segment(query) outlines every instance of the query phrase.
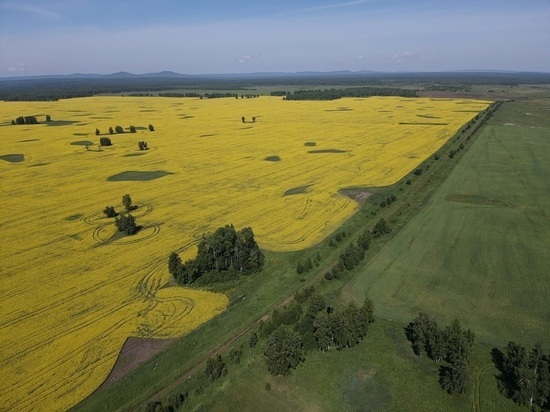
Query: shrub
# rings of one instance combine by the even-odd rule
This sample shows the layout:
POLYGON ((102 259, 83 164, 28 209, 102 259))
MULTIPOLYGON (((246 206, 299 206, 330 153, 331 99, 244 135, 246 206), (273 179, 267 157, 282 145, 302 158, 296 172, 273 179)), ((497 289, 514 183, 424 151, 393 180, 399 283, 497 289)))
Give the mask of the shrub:
POLYGON ((100 145, 103 146, 111 146, 112 144, 111 139, 107 137, 101 137, 100 140, 100 145))
POLYGON ((420 176, 422 174, 422 170, 423 169, 419 168, 415 170, 414 174, 418 176, 420 176))

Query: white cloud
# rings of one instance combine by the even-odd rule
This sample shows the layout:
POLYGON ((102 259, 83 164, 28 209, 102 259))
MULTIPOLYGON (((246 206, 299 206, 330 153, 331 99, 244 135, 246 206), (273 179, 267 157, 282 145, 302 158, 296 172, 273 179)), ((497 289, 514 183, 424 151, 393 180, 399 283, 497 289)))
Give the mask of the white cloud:
POLYGON ((251 54, 246 54, 242 56, 238 59, 238 61, 241 65, 242 64, 247 62, 255 58, 259 57, 259 55, 257 54, 249 55, 251 54))
POLYGON ((414 53, 407 51, 403 51, 403 52, 392 55, 390 59, 397 63, 401 63, 406 60, 412 59, 418 57, 414 53))

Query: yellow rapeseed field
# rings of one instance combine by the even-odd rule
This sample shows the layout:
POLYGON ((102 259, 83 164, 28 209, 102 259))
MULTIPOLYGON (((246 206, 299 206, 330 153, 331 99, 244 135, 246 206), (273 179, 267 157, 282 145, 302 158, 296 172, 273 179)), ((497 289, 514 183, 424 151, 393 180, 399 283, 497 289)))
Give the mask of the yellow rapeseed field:
POLYGON ((265 97, 254 99, 192 99, 133 97, 98 97, 47 102, 0 102, 0 171, 1 175, 0 222, 0 376, 0 410, 63 410, 89 395, 107 377, 127 336, 164 338, 181 336, 225 309, 228 303, 225 295, 177 287, 164 287, 169 280, 166 261, 171 250, 181 250, 184 259, 192 256, 199 236, 229 222, 239 228, 251 226, 261 247, 282 252, 304 248, 321 241, 358 209, 355 202, 337 192, 342 188, 392 185, 434 152, 465 123, 490 104, 486 101, 389 98, 349 99, 314 102, 265 97), (116 238, 113 222, 101 214, 106 205, 122 211, 121 198, 128 193, 138 207, 133 213, 142 230, 135 236, 116 238), (12 118, 36 114, 40 125, 10 125, 12 118), (138 133, 108 134, 108 128, 135 125, 138 133), (99 148, 95 128, 113 141, 113 146, 99 148), (140 140, 146 141, 150 150, 138 151, 140 140), (44 123, 45 115, 51 115, 52 123, 44 123))

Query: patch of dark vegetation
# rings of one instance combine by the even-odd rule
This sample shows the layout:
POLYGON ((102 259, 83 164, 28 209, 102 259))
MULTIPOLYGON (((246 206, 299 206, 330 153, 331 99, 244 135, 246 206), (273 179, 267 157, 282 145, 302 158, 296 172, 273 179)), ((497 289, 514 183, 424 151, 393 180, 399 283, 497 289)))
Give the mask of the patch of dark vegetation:
POLYGON ((315 154, 320 153, 347 153, 348 151, 337 149, 319 149, 317 150, 311 150, 307 152, 310 153, 315 154))
POLYGON ((79 121, 63 120, 55 120, 57 121, 52 121, 45 123, 49 126, 65 126, 72 125, 78 123, 79 123, 79 121))
POLYGON ((217 135, 218 134, 204 134, 199 136, 202 138, 209 137, 213 137, 217 135))
POLYGON ((514 207, 514 205, 508 202, 479 195, 457 194, 448 195, 445 199, 451 202, 467 204, 479 206, 502 207, 514 207))
POLYGON ((436 119, 440 118, 439 116, 423 115, 416 115, 417 117, 428 118, 432 118, 436 119))
POLYGON ((340 112, 347 111, 351 111, 354 110, 348 107, 339 107, 336 109, 326 109, 325 112, 340 112))
POLYGON ((38 164, 34 164, 28 167, 38 167, 42 166, 49 165, 49 163, 36 163, 38 164))
POLYGON ((83 140, 81 141, 75 141, 70 143, 70 145, 83 146, 90 146, 94 144, 92 141, 87 140, 83 140))
POLYGON ((105 180, 113 182, 124 181, 149 181, 161 178, 175 173, 160 170, 155 171, 127 171, 116 174, 111 176, 105 180))
POLYGON ((90 116, 91 119, 112 119, 112 117, 104 116, 90 116))
POLYGON ((41 140, 39 139, 27 139, 25 140, 21 140, 17 142, 23 143, 37 141, 41 140))
POLYGON ((0 155, 0 160, 3 160, 12 163, 19 163, 24 161, 25 159, 24 155, 22 154, 8 154, 4 155, 0 155))
POLYGON ((194 118, 194 116, 190 115, 184 115, 186 114, 178 116, 182 119, 187 119, 194 118))
POLYGON ((80 133, 73 133, 74 136, 87 136, 90 134, 88 133, 82 133, 78 132, 80 133))
POLYGON ((283 195, 284 196, 288 196, 300 194, 304 194, 309 192, 310 190, 308 189, 312 186, 310 185, 304 185, 306 186, 301 186, 286 190, 283 195))
POLYGON ((69 216, 65 218, 65 220, 70 221, 78 220, 84 216, 83 214, 76 214, 69 216))
POLYGON ((264 160, 274 162, 278 162, 282 159, 278 156, 274 155, 275 156, 269 156, 264 159, 264 160))
POLYGON ((388 96, 415 97, 417 96, 416 90, 385 87, 352 87, 354 88, 331 89, 301 90, 297 90, 292 93, 287 92, 287 94, 282 98, 285 100, 333 100, 345 97, 353 97, 388 96))
POLYGON ((140 112, 157 112, 157 110, 153 109, 142 109, 144 110, 140 110, 140 112))
POLYGON ((142 153, 132 153, 124 155, 122 156, 125 157, 132 157, 141 156, 147 153, 143 152, 140 152, 142 153))
POLYGON ((309 141, 311 142, 306 142, 305 141, 304 146, 312 147, 316 146, 316 142, 315 142, 309 141))

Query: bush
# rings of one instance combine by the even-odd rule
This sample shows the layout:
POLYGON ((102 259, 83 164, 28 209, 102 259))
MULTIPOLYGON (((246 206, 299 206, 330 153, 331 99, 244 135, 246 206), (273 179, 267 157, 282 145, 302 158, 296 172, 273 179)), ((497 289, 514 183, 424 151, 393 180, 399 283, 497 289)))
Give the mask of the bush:
POLYGON ((136 133, 136 129, 135 126, 131 125, 130 126, 129 128, 131 133, 136 133))
POLYGON ((122 215, 115 218, 115 224, 118 231, 127 233, 125 235, 134 235, 137 231, 137 226, 135 222, 135 218, 132 215, 128 214, 126 215, 122 215))
POLYGON ((103 211, 107 218, 116 217, 118 214, 113 206, 106 206, 106 207, 103 211))
POLYGON ((407 185, 411 185, 411 183, 412 183, 410 179, 409 178, 406 182, 407 185))
POLYGON ((124 129, 119 125, 118 124, 115 128, 116 133, 124 133, 124 129))
POLYGON ((111 146, 112 144, 111 139, 107 137, 101 137, 100 140, 100 145, 103 146, 111 146))
POLYGON ((151 124, 148 125, 149 131, 151 131, 151 132, 155 131, 155 129, 153 125, 151 124))
POLYGON ((423 169, 419 168, 415 170, 414 174, 418 176, 420 176, 422 174, 422 170, 423 169))

